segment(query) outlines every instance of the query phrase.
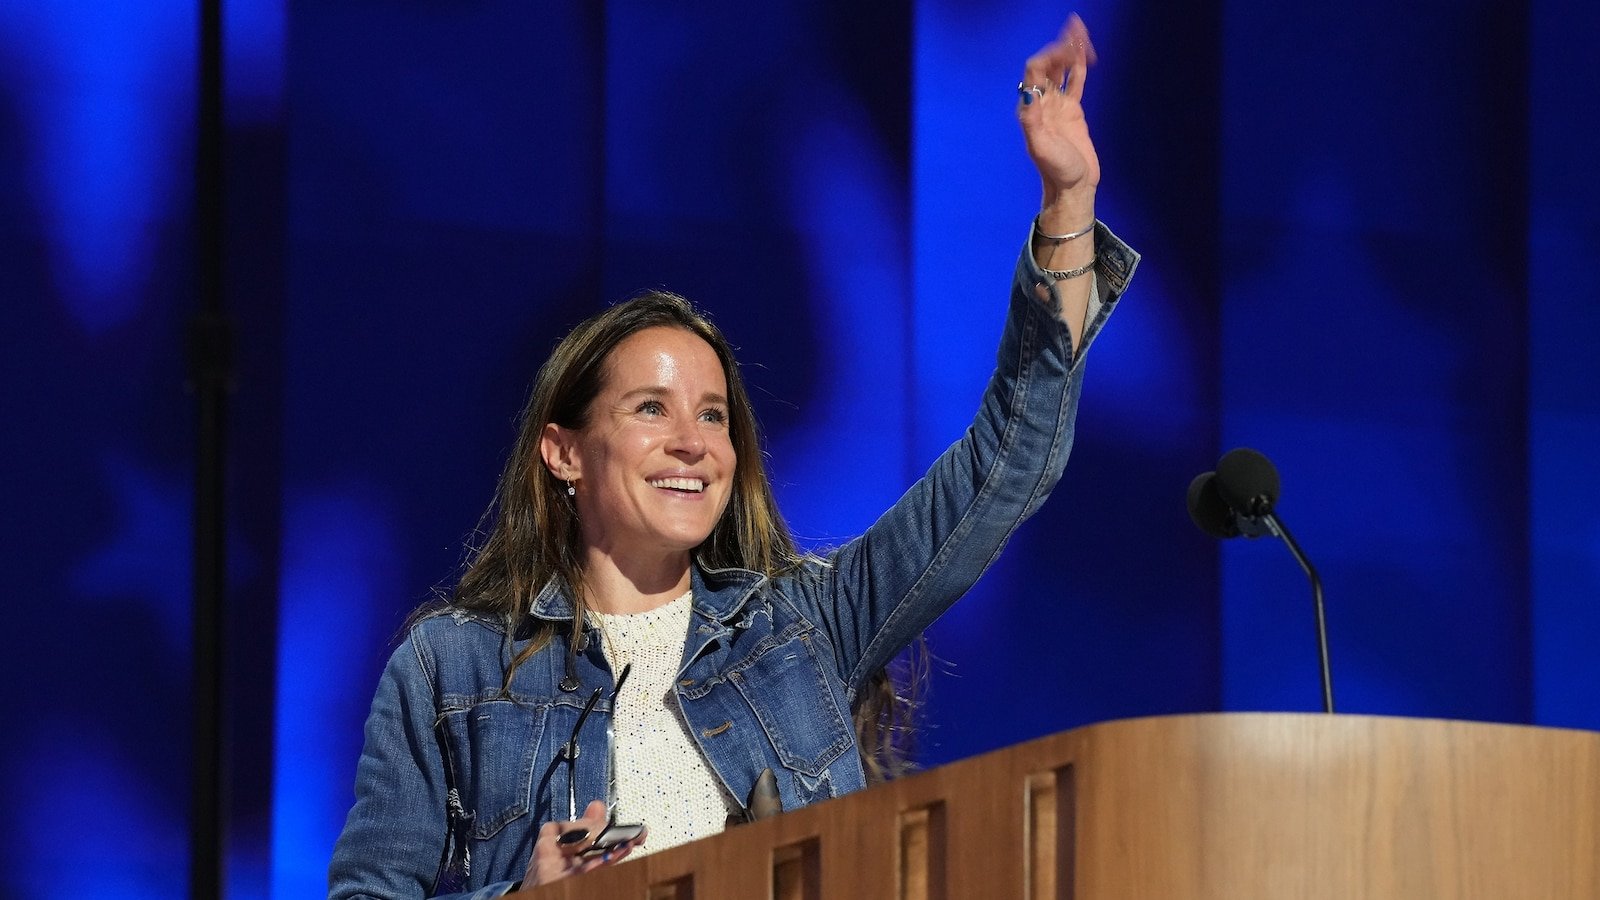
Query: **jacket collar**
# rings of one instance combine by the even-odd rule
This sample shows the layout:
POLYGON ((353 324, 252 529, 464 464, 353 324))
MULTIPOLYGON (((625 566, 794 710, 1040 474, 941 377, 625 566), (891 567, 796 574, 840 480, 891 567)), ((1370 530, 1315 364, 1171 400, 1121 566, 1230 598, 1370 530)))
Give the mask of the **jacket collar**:
MULTIPOLYGON (((694 610, 701 616, 719 621, 727 621, 737 614, 750 597, 768 581, 767 577, 754 571, 740 568, 706 569, 696 557, 690 571, 694 610)), ((530 614, 537 618, 554 621, 570 621, 574 616, 573 603, 558 579, 553 578, 544 585, 530 605, 530 614)))

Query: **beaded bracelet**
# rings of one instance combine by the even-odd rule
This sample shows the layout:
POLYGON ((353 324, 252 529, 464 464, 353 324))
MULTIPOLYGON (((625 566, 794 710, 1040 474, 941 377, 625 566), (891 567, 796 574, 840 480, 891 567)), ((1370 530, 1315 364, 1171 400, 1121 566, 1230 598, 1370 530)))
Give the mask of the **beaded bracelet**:
POLYGON ((1041 267, 1040 271, 1058 281, 1079 277, 1093 270, 1098 261, 1098 253, 1088 263, 1080 267, 1068 270, 1056 270, 1046 269, 1041 267))
POLYGON ((1040 237, 1058 243, 1073 240, 1092 233, 1094 229, 1094 222, 1084 229, 1062 235, 1053 235, 1043 232, 1039 224, 1037 214, 1034 221, 1034 231, 1040 237))

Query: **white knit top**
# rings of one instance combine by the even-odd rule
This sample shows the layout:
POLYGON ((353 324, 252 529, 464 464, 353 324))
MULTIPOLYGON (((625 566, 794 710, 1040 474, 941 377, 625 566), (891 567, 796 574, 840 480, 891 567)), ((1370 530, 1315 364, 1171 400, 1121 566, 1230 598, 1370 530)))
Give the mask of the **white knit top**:
POLYGON ((666 605, 637 615, 590 612, 602 631, 604 655, 615 674, 631 663, 632 669, 616 701, 615 728, 618 803, 617 814, 619 822, 642 822, 648 826, 647 844, 633 853, 636 857, 723 831, 727 816, 742 809, 717 779, 691 736, 673 690, 682 658, 690 620, 692 592, 687 592, 666 605))

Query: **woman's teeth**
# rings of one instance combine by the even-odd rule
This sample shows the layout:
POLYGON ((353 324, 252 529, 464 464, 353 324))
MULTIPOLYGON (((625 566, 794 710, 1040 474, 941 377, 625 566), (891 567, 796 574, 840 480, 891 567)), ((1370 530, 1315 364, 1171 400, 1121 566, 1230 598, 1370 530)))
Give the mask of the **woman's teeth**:
POLYGON ((653 487, 684 491, 699 492, 704 491, 704 481, 697 478, 675 478, 652 479, 647 482, 653 487))

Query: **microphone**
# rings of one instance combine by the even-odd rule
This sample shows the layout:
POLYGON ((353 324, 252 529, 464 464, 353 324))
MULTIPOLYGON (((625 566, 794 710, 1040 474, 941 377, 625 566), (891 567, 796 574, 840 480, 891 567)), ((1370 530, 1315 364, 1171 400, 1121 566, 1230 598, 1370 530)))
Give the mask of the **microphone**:
POLYGON ((1242 536, 1254 538, 1271 533, 1259 519, 1241 516, 1235 512, 1223 498, 1217 484, 1218 472, 1210 471, 1201 474, 1192 481, 1188 490, 1187 507, 1192 521, 1203 532, 1215 538, 1226 539, 1242 536))
POLYGON ((1280 492, 1280 479, 1275 467, 1263 454, 1248 448, 1237 448, 1224 455, 1217 465, 1217 489, 1227 506, 1238 514, 1247 517, 1263 517, 1272 513, 1280 492))
POLYGON ((1243 536, 1253 538, 1268 534, 1282 539, 1308 578, 1312 588, 1321 675, 1324 712, 1334 712, 1322 587, 1320 579, 1313 565, 1275 512, 1281 486, 1277 470, 1266 456, 1250 448, 1235 448, 1221 458, 1215 471, 1203 473, 1192 481, 1188 490, 1187 504, 1191 519, 1205 534, 1222 539, 1243 536))

